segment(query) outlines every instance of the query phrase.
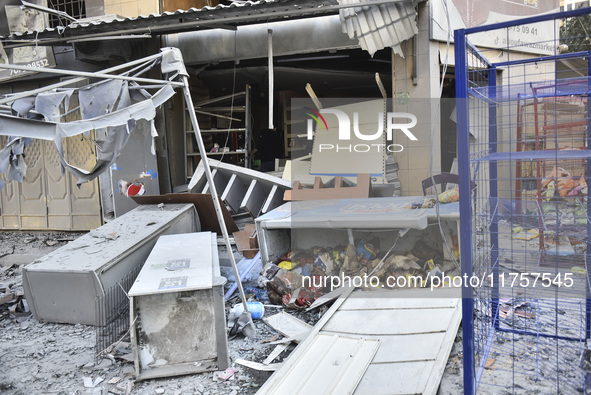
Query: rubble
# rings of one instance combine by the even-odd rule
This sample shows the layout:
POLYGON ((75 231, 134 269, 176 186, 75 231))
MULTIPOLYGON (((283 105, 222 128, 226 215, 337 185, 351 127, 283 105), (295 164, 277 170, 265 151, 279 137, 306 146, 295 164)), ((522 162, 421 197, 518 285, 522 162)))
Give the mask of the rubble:
MULTIPOLYGON (((265 320, 254 321, 256 332, 255 338, 246 338, 239 334, 228 342, 233 374, 224 381, 216 377, 217 372, 202 373, 163 379, 136 381, 134 365, 130 356, 131 348, 126 340, 114 346, 107 357, 95 360, 94 349, 95 344, 94 327, 76 324, 39 323, 28 312, 18 315, 9 311, 8 306, 14 306, 22 291, 21 276, 22 265, 13 265, 0 268, 0 293, 16 295, 11 301, 0 305, 0 365, 4 366, 0 371, 0 392, 7 394, 40 393, 40 392, 93 394, 108 393, 120 395, 127 394, 152 394, 164 389, 164 394, 226 394, 247 395, 254 394, 265 383, 272 373, 280 368, 293 351, 297 342, 305 339, 305 335, 287 336, 293 333, 280 333, 264 321, 275 324, 273 317, 280 315, 309 328, 317 324, 326 311, 326 305, 347 289, 341 288, 318 299, 323 305, 313 305, 314 309, 275 310, 270 305, 265 290, 257 287, 257 276, 248 276, 244 285, 250 299, 266 305, 265 320), (90 378, 95 387, 87 389, 84 385, 84 377, 90 378)), ((45 232, 39 234, 37 241, 27 244, 22 240, 28 233, 12 233, 2 232, 0 236, 4 242, 14 245, 16 254, 45 254, 58 247, 45 244, 43 240, 73 239, 80 234, 60 234, 45 232)), ((460 329, 454 343, 443 376, 438 394, 459 393, 462 387, 462 333, 460 329)), ((502 302, 517 311, 532 312, 521 300, 506 300, 502 302)), ((502 374, 502 361, 497 359, 488 370, 492 374, 502 374)), ((278 267, 269 265, 263 273, 278 272, 278 267)), ((237 301, 234 296, 225 304, 228 310, 237 301)), ((506 342, 517 341, 507 337, 506 342)))

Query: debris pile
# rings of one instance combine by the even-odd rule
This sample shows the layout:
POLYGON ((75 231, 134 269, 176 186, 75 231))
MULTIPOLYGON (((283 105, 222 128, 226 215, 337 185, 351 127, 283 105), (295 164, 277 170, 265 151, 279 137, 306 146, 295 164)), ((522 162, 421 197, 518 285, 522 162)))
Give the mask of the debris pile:
POLYGON ((368 289, 377 288, 423 287, 429 285, 429 276, 441 276, 444 267, 449 267, 444 262, 442 253, 434 249, 422 240, 417 241, 411 251, 404 251, 399 254, 380 254, 378 247, 379 240, 360 240, 355 247, 351 244, 332 247, 315 247, 307 249, 287 252, 275 262, 270 262, 263 268, 258 286, 266 288, 271 303, 294 309, 305 309, 321 296, 340 286, 347 285, 368 289), (361 279, 360 285, 353 279, 361 279))
POLYGON ((548 201, 557 197, 567 197, 586 196, 588 191, 587 184, 584 175, 579 178, 573 177, 569 172, 562 168, 554 166, 552 171, 542 180, 542 188, 540 195, 547 201, 548 201))
MULTIPOLYGON (((24 291, 15 289, 17 288, 15 283, 11 283, 4 285, 0 283, 0 315, 4 318, 12 318, 19 322, 27 319, 31 314, 26 300, 24 297, 24 291)), ((12 267, 2 271, 10 275, 10 272, 16 270, 12 267)))

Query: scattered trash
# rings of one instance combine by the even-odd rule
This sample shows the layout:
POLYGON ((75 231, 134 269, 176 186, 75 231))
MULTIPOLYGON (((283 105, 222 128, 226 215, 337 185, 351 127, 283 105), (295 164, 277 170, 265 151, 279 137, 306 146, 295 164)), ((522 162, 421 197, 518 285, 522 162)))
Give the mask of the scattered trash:
POLYGON ((28 244, 37 240, 38 240, 38 238, 34 236, 30 236, 32 237, 26 237, 24 240, 24 242, 28 244))
POLYGON ((283 364, 283 363, 272 364, 266 365, 257 362, 245 360, 243 359, 236 359, 235 361, 236 363, 258 371, 275 371, 284 365, 283 364))
POLYGON ((279 334, 278 336, 277 334, 272 337, 267 339, 264 339, 260 342, 263 343, 270 343, 275 341, 279 339, 279 334))
POLYGON ((286 350, 289 344, 278 344, 269 355, 263 362, 264 365, 268 365, 272 362, 285 350, 286 350))
POLYGON ((87 388, 94 388, 103 381, 104 381, 104 378, 102 377, 98 377, 93 381, 91 377, 85 376, 83 377, 84 387, 87 388))
MULTIPOLYGON (((263 289, 255 287, 248 287, 244 288, 244 291, 247 296, 252 295, 258 300, 262 300, 267 299, 267 293, 265 289, 263 289)), ((272 307, 276 307, 278 306, 274 306, 272 307)))
POLYGON ((312 326, 297 318, 284 311, 269 317, 263 319, 263 323, 264 322, 277 332, 285 336, 290 337, 297 336, 304 333, 307 334, 312 330, 312 326))
MULTIPOLYGON (((247 302, 248 308, 252 318, 257 320, 262 318, 264 314, 264 305, 260 302, 254 301, 250 301, 252 302, 247 302)), ((232 325, 237 318, 241 315, 244 310, 244 306, 241 302, 233 307, 230 311, 228 318, 228 323, 232 325)))
POLYGON ((457 202, 459 201, 459 189, 457 186, 456 188, 443 192, 437 196, 440 203, 444 203, 457 202))
POLYGON ((8 293, 3 296, 0 295, 0 305, 9 303, 15 299, 17 299, 16 298, 15 294, 11 293, 8 293))
POLYGON ((228 379, 234 375, 235 371, 236 370, 232 367, 228 367, 227 369, 222 372, 220 372, 217 374, 217 378, 222 379, 220 380, 224 381, 228 379))
POLYGON ((514 229, 514 233, 513 237, 516 239, 522 240, 529 241, 538 237, 539 235, 539 231, 538 229, 534 229, 524 230, 523 228, 519 227, 520 231, 515 231, 515 227, 514 229))
POLYGON ((434 198, 428 198, 430 199, 425 199, 421 202, 417 202, 413 203, 410 207, 407 208, 411 209, 424 209, 431 208, 435 207, 436 201, 434 198))
POLYGON ((13 244, 12 246, 7 248, 8 249, 2 249, 4 250, 0 251, 0 257, 1 257, 15 253, 14 252, 15 247, 13 244))
MULTIPOLYGON (((571 272, 575 274, 586 275, 587 273, 585 268, 578 266, 574 266, 571 268, 571 272)), ((1 305, 1 301, 0 303, 1 305)))
POLYGON ((128 182, 124 180, 118 180, 118 186, 120 193, 124 195, 129 197, 134 196, 139 196, 144 195, 146 191, 143 183, 138 182, 136 181, 132 183, 128 182))
POLYGON ((348 290, 348 287, 340 287, 322 296, 315 300, 313 304, 309 306, 309 310, 311 310, 324 305, 334 300, 339 299, 337 298, 348 290))

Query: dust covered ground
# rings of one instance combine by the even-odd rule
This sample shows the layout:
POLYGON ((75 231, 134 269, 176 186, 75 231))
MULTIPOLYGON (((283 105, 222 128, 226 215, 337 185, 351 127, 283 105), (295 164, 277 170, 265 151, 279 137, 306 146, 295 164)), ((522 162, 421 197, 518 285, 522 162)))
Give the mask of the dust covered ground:
MULTIPOLYGON (((108 358, 95 358, 95 328, 91 326, 47 323, 40 323, 31 315, 23 298, 21 274, 23 265, 64 245, 84 233, 44 232, 0 232, 0 394, 174 394, 225 395, 254 394, 272 373, 252 370, 235 363, 238 358, 261 363, 275 347, 264 342, 282 337, 261 321, 254 321, 257 331, 254 338, 245 338, 241 335, 229 338, 231 364, 236 373, 225 381, 218 378, 218 372, 214 372, 154 380, 136 381, 133 363, 129 362, 131 350, 128 342, 121 342, 108 358)), ((480 388, 478 393, 493 394, 584 393, 583 389, 574 385, 576 378, 570 379, 572 391, 559 391, 546 381, 537 379, 535 374, 515 382, 510 364, 531 360, 527 354, 503 355, 494 352, 495 346, 499 347, 542 352, 540 358, 552 358, 551 349, 543 344, 527 343, 533 339, 520 336, 496 337, 483 376, 492 385, 480 388)), ((463 368, 461 326, 444 371, 438 394, 463 394, 463 368)), ((313 326, 326 309, 307 313, 288 311, 313 326)), ((293 343, 274 363, 283 361, 295 349, 293 343)), ((278 308, 266 308, 265 317, 279 312, 278 308)), ((560 375, 566 377, 578 373, 570 369, 560 375)), ((576 366, 579 361, 562 361, 569 366, 576 366)), ((244 287, 256 285, 251 279, 244 287)))
MULTIPOLYGON (((0 302, 13 299, 0 305, 0 393, 25 395, 36 394, 184 394, 225 395, 254 394, 272 372, 259 372, 233 363, 237 359, 262 362, 275 346, 263 342, 278 339, 278 334, 260 320, 254 322, 257 330, 254 338, 245 338, 241 334, 229 340, 231 362, 236 372, 227 380, 218 379, 216 372, 136 382, 133 363, 129 361, 131 350, 129 343, 122 342, 108 358, 95 359, 95 327, 83 325, 40 323, 29 313, 23 298, 21 275, 23 265, 64 245, 84 233, 44 232, 0 232, 0 302)), ((293 313, 313 326, 321 314, 317 311, 309 313, 293 313)), ((292 345, 273 362, 280 362, 294 349, 292 345)), ((280 311, 280 309, 267 309, 266 316, 280 311)))

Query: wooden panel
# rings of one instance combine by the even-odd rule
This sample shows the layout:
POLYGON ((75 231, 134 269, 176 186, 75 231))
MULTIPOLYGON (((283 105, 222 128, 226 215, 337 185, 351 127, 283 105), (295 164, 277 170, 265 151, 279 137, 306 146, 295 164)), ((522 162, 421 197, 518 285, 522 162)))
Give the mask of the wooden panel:
MULTIPOLYGON (((412 290, 379 292, 381 296, 367 297, 368 293, 359 290, 352 293, 349 289, 323 316, 306 340, 298 347, 284 364, 263 386, 260 393, 283 393, 274 391, 278 384, 285 381, 287 377, 300 379, 300 384, 294 383, 294 388, 306 387, 308 378, 292 372, 295 368, 314 345, 316 337, 329 334, 362 338, 368 340, 379 340, 380 346, 354 392, 359 395, 402 394, 436 394, 461 318, 460 300, 456 298, 439 299, 429 298, 392 298, 391 295, 418 295, 416 291, 412 290), (345 308, 355 308, 355 310, 345 310, 345 308), (396 306, 400 309, 386 308, 396 306), (432 307, 439 305, 444 307, 432 307)), ((308 355, 316 355, 316 359, 306 362, 317 367, 327 355, 334 352, 331 348, 313 351, 308 355)), ((437 289, 433 295, 455 295, 456 290, 441 292, 437 289)), ((314 393, 324 393, 311 386, 307 395, 314 393)), ((326 375, 324 379, 329 381, 333 376, 326 375)))
POLYGON ((348 334, 383 334, 388 335, 439 332, 443 332, 447 330, 451 313, 453 313, 453 309, 422 309, 418 310, 368 310, 338 311, 333 315, 328 323, 324 326, 323 330, 348 334))
POLYGON ((342 183, 342 177, 334 177, 334 188, 325 188, 320 177, 315 177, 314 189, 303 189, 300 183, 296 181, 293 185, 293 190, 285 192, 284 199, 293 201, 310 200, 348 199, 361 198, 368 198, 370 193, 371 185, 369 174, 358 174, 357 179, 357 185, 345 187, 342 183))
MULTIPOLYGON (((131 198, 138 204, 180 203, 193 203, 198 213, 201 230, 206 231, 211 231, 221 235, 221 229, 215 211, 211 195, 207 194, 181 193, 177 194, 170 194, 154 196, 135 196, 131 198)), ((229 233, 238 231, 238 227, 227 210, 224 204, 220 201, 220 206, 223 213, 224 222, 229 233)))

